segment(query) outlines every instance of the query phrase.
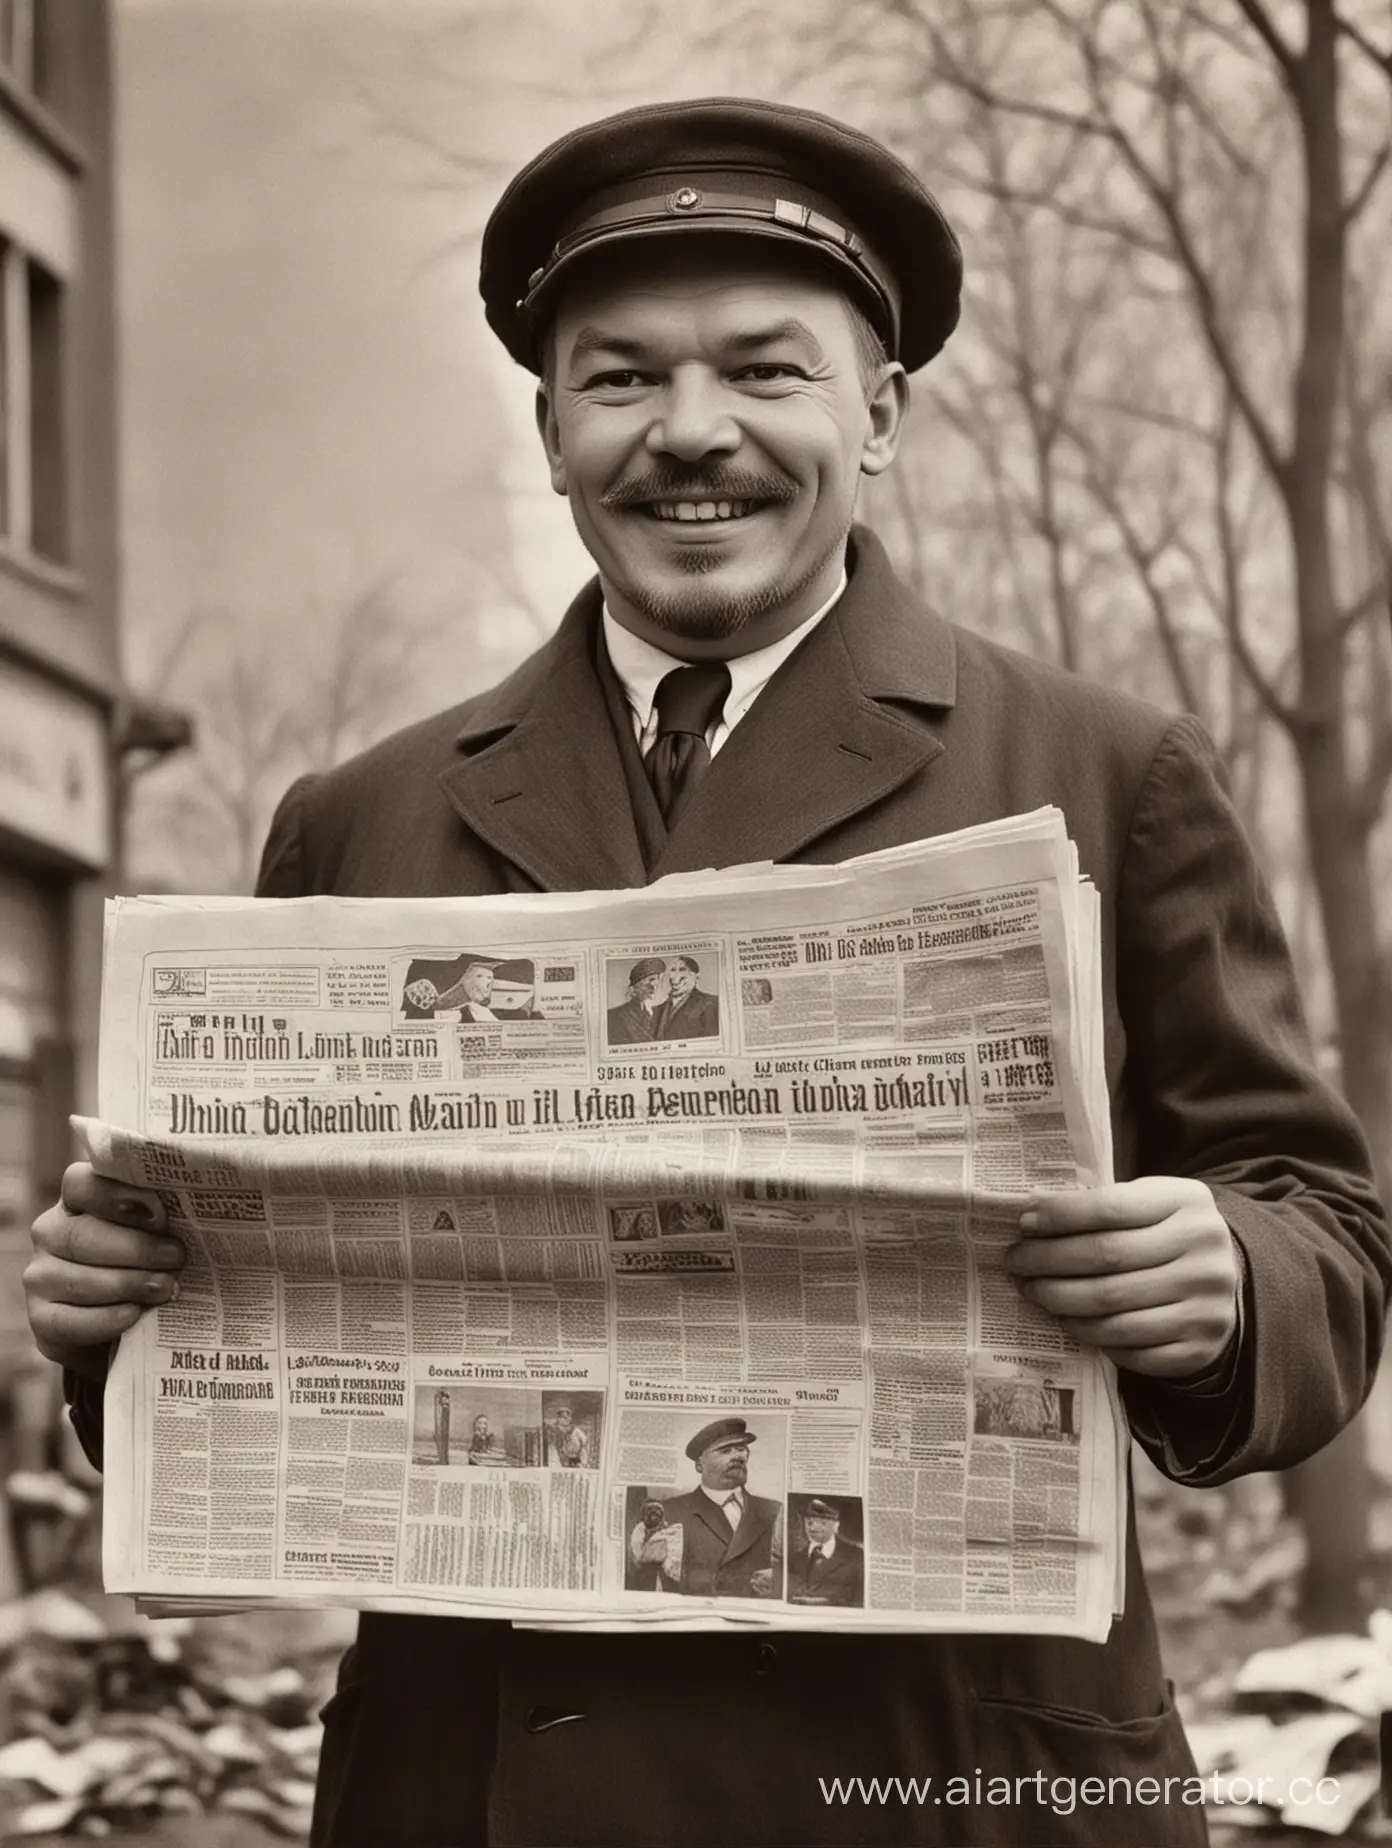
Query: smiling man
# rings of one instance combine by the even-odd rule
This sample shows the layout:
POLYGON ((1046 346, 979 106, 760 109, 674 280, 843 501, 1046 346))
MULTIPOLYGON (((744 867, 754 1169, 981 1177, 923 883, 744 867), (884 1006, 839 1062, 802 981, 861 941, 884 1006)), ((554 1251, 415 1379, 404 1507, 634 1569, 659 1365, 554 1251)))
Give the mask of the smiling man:
MULTIPOLYGON (((1197 1486, 1292 1463, 1334 1437, 1366 1396, 1380 1351, 1390 1259, 1358 1127, 1310 1067, 1286 947, 1212 748, 1198 726, 1022 657, 921 607, 854 515, 858 485, 892 465, 914 371, 934 359, 959 317, 959 244, 920 178, 877 143, 838 122, 772 104, 719 100, 652 106, 583 128, 541 153, 507 188, 484 234, 481 286, 490 326, 538 381, 537 422, 553 486, 567 498, 597 570, 546 645, 501 686, 289 791, 272 826, 259 889, 265 894, 454 895, 636 886, 671 872, 763 859, 829 862, 1055 802, 1101 895, 1104 1022, 1118 1184, 1031 1202, 1010 1259, 1021 1289, 1083 1342, 1113 1357, 1135 1437, 1164 1472, 1197 1486)), ((326 1718, 314 1841, 337 1848, 730 1844, 1063 1844, 1175 1848, 1204 1841, 1202 1810, 1179 1797, 1047 1813, 1030 1804, 826 1804, 821 1777, 984 1779, 1154 1779, 1180 1791, 1194 1768, 1167 1687, 1132 1525, 1124 1607, 1103 1645, 1029 1635, 553 1634, 479 1622, 365 1614, 326 1718)), ((42 1351, 66 1364, 77 1427, 96 1450, 107 1344, 168 1287, 182 1254, 160 1237, 161 1205, 76 1168, 35 1230, 29 1314, 42 1351)), ((866 1532, 866 1606, 902 1594, 902 1576, 975 1584, 952 1500, 934 1541, 942 1471, 915 1472, 872 1447, 870 1494, 899 1496, 892 1529, 866 1532)), ((631 975, 666 994, 666 963, 631 975)))

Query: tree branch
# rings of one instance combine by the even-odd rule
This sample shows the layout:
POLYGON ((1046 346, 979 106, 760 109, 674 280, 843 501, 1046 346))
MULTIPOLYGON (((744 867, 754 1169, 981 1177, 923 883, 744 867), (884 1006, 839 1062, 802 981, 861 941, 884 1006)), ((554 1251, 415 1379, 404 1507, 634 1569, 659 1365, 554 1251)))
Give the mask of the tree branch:
POLYGON ((1342 215, 1345 227, 1353 224, 1365 208, 1383 174, 1392 160, 1392 140, 1384 140, 1366 170, 1362 179, 1344 204, 1342 215))
POLYGON ((1365 35, 1358 26, 1341 14, 1336 14, 1334 21, 1336 31, 1344 36, 1387 78, 1392 82, 1392 51, 1384 51, 1365 35))
POLYGON ((1238 6, 1287 78, 1293 73, 1298 61, 1296 53, 1278 33, 1261 0, 1237 0, 1238 6))
POLYGON ((1389 585, 1385 579, 1379 578, 1373 581, 1352 603, 1338 613, 1339 637, 1342 643, 1361 622, 1382 608, 1389 598, 1389 585))

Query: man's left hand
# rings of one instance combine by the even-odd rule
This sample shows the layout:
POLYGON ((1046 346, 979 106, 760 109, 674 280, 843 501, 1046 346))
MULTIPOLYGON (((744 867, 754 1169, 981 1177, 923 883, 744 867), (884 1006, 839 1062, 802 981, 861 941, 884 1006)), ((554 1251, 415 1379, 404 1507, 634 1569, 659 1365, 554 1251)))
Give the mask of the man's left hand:
POLYGON ((1126 1183, 1036 1196, 1021 1217, 1022 1241, 1010 1248, 1006 1262, 1026 1298, 1054 1316, 1081 1344, 1102 1350, 1120 1367, 1159 1378, 1182 1380, 1207 1372, 1225 1352, 1236 1328, 1240 1262, 1231 1233, 1207 1185, 1191 1178, 1150 1176, 1126 1183))

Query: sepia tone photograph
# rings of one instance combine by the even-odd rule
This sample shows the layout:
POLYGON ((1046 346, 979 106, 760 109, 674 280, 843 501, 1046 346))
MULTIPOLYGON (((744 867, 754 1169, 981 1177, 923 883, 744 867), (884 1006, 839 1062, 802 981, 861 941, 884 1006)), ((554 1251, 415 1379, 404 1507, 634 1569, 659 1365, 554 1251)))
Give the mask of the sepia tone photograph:
MULTIPOLYGON (((1386 1834, 1378 1716, 1392 1711, 1392 1388, 1381 1356, 1392 1275, 1392 290, 1392 21, 1376 0, 351 0, 0 0, 0 1543, 0 1835, 212 1848, 440 1841, 639 1844, 725 1841, 1184 1848, 1386 1834), (1127 1464, 1110 1483, 1126 1565, 1110 1629, 1062 1644, 1022 1605, 990 1641, 1003 1698, 983 1699, 976 1636, 914 1627, 914 1600, 950 1596, 955 1462, 871 1471, 858 1496, 785 1497, 779 1413, 748 1412, 741 1520, 712 1525, 683 1422, 676 1483, 608 1479, 584 1523, 603 1419, 587 1394, 449 1385, 329 1421, 343 1449, 322 1458, 277 1400, 282 1281, 186 1251, 178 1150, 139 1188, 74 1139, 137 1037, 102 1027, 104 900, 549 900, 750 865, 828 869, 1054 806, 1099 907, 1088 993, 1114 1134, 1110 1174, 1019 1202, 1000 1291, 1120 1408, 1127 1464), (455 1469, 544 1469, 578 1536, 633 1592, 797 1597, 804 1629, 691 1637, 653 1620, 616 1636, 321 1604, 207 1615, 273 1505, 291 1453, 339 1539, 303 1569, 390 1592, 393 1542, 455 1469), (162 1547, 207 1593, 151 1619, 102 1581, 106 1541, 162 1547), (873 1544, 901 1634, 838 1636, 832 1565, 873 1544), (175 1386, 150 1413, 150 1478, 126 1476, 129 1368, 157 1319, 175 1386), (875 1777, 950 1779, 997 1765, 1024 1780, 1026 1800, 883 1803, 875 1777)), ((429 1311, 487 1354, 505 1322, 529 1353, 609 1340, 598 1271, 685 1288, 701 1212, 674 1174, 503 1299, 442 1283, 429 1311)), ((996 1378, 964 1386, 948 1420, 1009 1476, 1026 1527, 1030 1476, 1093 1453, 1100 1405, 990 1335, 996 1378)), ((590 1054, 723 1048, 721 950, 610 959, 590 1054)), ((465 914, 377 1000, 398 1025, 540 1019, 560 974, 475 941, 465 914)), ((412 1320, 388 1275, 295 1280, 304 1318, 325 1329, 323 1370, 400 1353, 412 1320)), ((789 1065, 811 1057, 797 969, 767 959, 738 988, 789 1065)), ((199 968, 168 959, 149 1004, 214 1016, 199 968)), ((813 1164, 737 1185, 819 1211, 813 1164)), ((1034 965, 1000 962, 991 1007, 1024 1015, 1034 965)), ((864 1420, 915 1421, 869 1366, 864 1420)), ((963 1024, 952 981, 932 966, 935 1017, 963 1024)), ((671 941, 707 942, 673 884, 671 941)), ((538 1068, 539 1128, 572 1100, 538 1068)), ((524 1477, 488 1489, 530 1522, 524 1477)))

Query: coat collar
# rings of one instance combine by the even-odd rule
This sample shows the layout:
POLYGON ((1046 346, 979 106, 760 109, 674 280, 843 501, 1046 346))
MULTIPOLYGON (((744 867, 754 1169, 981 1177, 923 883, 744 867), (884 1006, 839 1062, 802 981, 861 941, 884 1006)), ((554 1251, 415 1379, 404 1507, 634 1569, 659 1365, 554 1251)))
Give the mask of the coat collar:
POLYGON ((919 606, 894 573, 879 541, 863 527, 852 531, 851 582, 838 605, 773 679, 722 749, 651 872, 644 864, 618 749, 593 661, 601 597, 595 581, 574 601, 555 636, 511 677, 476 703, 458 742, 463 757, 440 778, 445 794, 474 832, 546 890, 628 888, 669 872, 791 856, 831 828, 888 796, 945 748, 917 711, 950 709, 956 698, 956 651, 951 628, 919 606))
POLYGON ((780 1504, 752 1495, 747 1491, 740 1525, 731 1533, 728 1522, 723 1520, 717 1505, 709 1499, 700 1488, 692 1492, 691 1503, 692 1514, 725 1546, 725 1559, 733 1559, 750 1550, 759 1539, 774 1526, 780 1504))

